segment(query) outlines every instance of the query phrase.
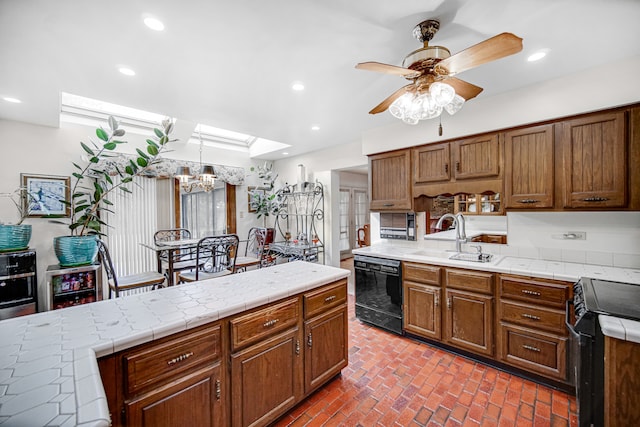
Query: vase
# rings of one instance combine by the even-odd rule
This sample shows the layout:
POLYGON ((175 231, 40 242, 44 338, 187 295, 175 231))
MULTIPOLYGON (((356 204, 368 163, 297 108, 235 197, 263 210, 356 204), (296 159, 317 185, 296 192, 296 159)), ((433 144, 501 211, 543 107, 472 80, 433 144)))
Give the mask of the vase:
POLYGON ((73 267, 87 265, 94 263, 98 250, 96 235, 86 235, 82 236, 59 236, 54 238, 54 251, 61 267, 73 267))
POLYGON ((14 251, 27 249, 31 236, 33 226, 24 224, 16 225, 10 225, 2 224, 0 227, 0 252, 14 251))

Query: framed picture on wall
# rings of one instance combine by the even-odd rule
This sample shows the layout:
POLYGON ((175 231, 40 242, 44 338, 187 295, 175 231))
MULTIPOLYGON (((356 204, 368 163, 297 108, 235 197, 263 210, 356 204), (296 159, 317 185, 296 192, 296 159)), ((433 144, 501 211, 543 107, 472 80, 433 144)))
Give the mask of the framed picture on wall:
POLYGON ((70 206, 62 202, 70 200, 70 177, 33 174, 21 174, 21 186, 28 192, 28 196, 25 198, 24 203, 28 203, 28 217, 43 217, 47 216, 66 217, 70 217, 70 206))
POLYGON ((250 213, 254 213, 258 211, 252 206, 251 200, 252 202, 252 195, 255 193, 259 193, 264 196, 264 190, 259 187, 252 186, 248 186, 248 212, 250 213))

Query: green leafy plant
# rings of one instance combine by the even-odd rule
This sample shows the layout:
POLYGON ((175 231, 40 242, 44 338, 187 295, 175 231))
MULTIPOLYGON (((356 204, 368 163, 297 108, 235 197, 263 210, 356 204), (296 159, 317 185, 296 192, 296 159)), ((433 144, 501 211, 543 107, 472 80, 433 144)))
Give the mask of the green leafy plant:
POLYGON ((110 208, 113 204, 108 198, 116 191, 132 192, 128 187, 136 176, 144 175, 150 167, 160 161, 160 156, 170 141, 169 136, 173 129, 173 123, 167 119, 162 122, 161 128, 153 128, 154 136, 146 141, 146 152, 140 149, 136 149, 137 155, 134 160, 130 159, 126 165, 120 166, 116 164, 112 167, 107 167, 107 160, 118 156, 115 152, 118 146, 127 143, 119 139, 125 135, 125 130, 119 127, 119 122, 111 115, 108 120, 108 130, 101 127, 95 130, 98 142, 91 140, 90 144, 80 143, 83 150, 89 157, 88 165, 83 166, 73 163, 76 170, 72 175, 74 179, 71 190, 71 200, 63 202, 71 208, 71 222, 69 226, 72 235, 82 235, 93 234, 104 235, 101 228, 109 226, 101 219, 101 212, 105 211, 112 212, 110 208))
POLYGON ((278 176, 273 170, 273 165, 265 163, 264 165, 249 168, 253 172, 257 172, 257 176, 261 180, 262 186, 257 187, 249 191, 251 209, 254 210, 258 218, 276 214, 280 208, 281 202, 275 190, 275 182, 278 176))

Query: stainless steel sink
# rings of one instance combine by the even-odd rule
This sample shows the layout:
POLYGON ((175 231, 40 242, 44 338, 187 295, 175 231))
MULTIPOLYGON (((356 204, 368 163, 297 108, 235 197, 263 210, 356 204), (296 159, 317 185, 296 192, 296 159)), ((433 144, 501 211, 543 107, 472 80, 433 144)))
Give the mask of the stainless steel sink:
POLYGON ((449 259, 465 261, 477 262, 484 263, 491 262, 493 255, 488 253, 479 253, 459 252, 449 257, 449 259))

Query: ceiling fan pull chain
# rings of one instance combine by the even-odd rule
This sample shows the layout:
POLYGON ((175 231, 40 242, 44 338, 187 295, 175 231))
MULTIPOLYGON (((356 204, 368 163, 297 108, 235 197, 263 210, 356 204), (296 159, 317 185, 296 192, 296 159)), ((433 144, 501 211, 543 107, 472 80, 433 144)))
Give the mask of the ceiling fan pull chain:
POLYGON ((439 136, 442 136, 443 134, 443 130, 441 120, 441 116, 439 116, 439 128, 438 132, 439 136))

